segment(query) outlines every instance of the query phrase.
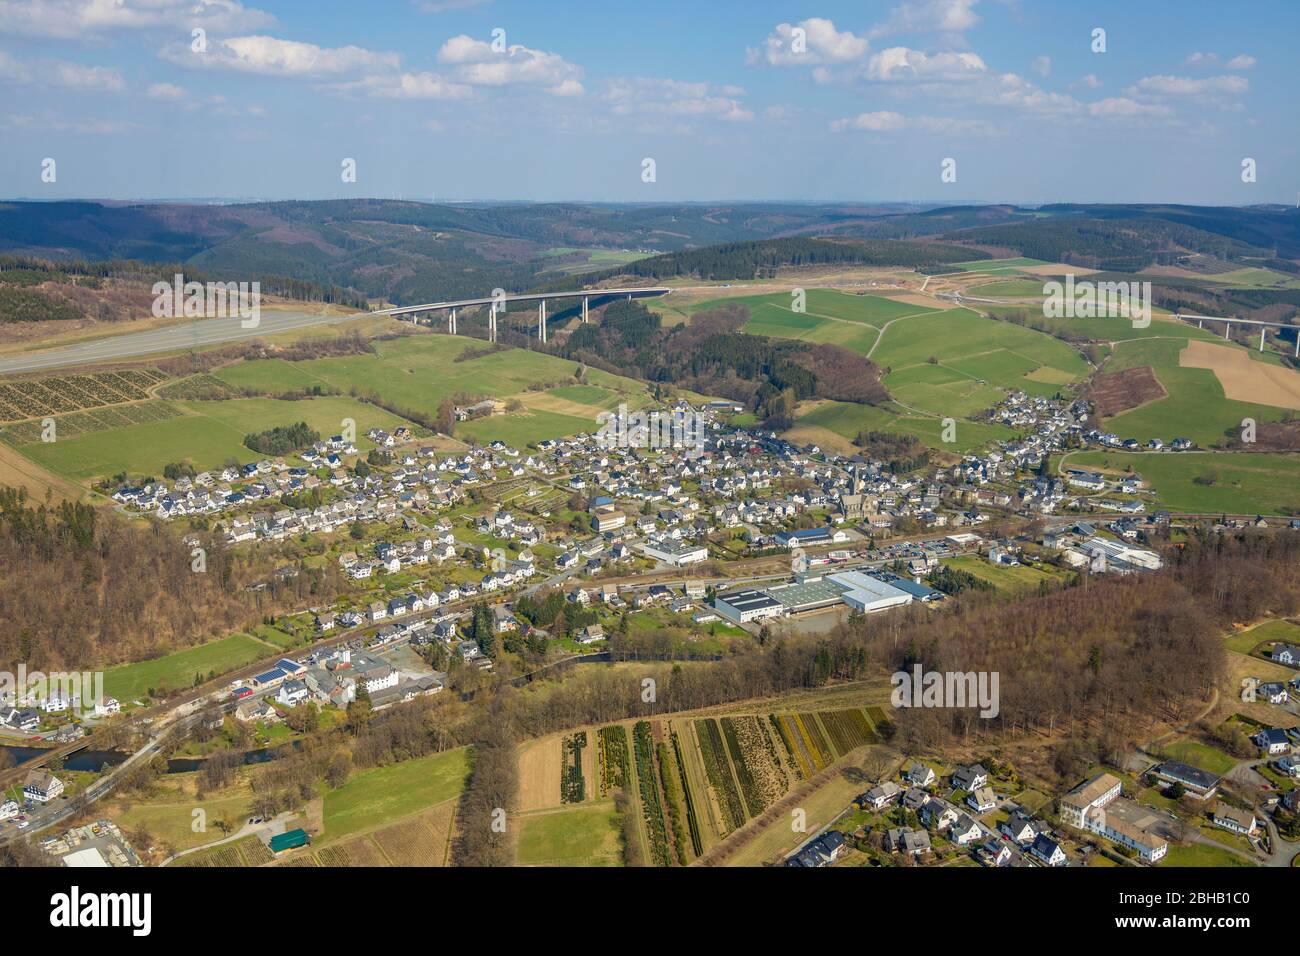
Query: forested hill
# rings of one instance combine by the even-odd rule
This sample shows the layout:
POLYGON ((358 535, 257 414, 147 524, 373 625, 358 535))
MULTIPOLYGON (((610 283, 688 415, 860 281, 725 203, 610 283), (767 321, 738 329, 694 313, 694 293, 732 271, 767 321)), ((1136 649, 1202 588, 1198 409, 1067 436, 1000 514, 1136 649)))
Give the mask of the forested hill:
POLYGON ((671 253, 640 260, 588 277, 597 279, 625 275, 663 279, 686 276, 707 280, 770 278, 776 275, 779 267, 845 264, 880 266, 924 267, 988 257, 987 253, 958 246, 923 242, 846 240, 791 237, 748 242, 729 243, 700 249, 671 253))
POLYGON ((944 240, 1005 248, 1027 257, 1111 271, 1137 271, 1152 265, 1173 265, 1188 254, 1199 254, 1226 261, 1270 259, 1274 254, 1274 247, 1253 246, 1237 239, 1191 226, 1154 218, 1129 219, 1061 218, 965 229, 946 234, 944 240))

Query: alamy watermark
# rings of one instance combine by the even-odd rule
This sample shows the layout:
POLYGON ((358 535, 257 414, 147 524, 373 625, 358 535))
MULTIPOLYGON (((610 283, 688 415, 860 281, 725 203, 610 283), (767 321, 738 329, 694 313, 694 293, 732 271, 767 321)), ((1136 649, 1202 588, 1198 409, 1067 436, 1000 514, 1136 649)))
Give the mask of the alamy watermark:
POLYGON ((20 707, 35 707, 50 713, 74 713, 82 717, 95 716, 97 707, 104 699, 104 672, 54 672, 28 671, 25 664, 20 664, 17 673, 0 670, 0 705, 20 707))
POLYGON ((1051 281, 1043 285, 1043 315, 1048 318, 1132 318, 1133 328, 1147 328, 1151 321, 1151 282, 1109 282, 1075 281, 1073 274, 1067 274, 1065 282, 1051 281))
POLYGON ((924 671, 918 663, 910 672, 897 671, 890 677, 894 688, 891 694, 891 703, 896 708, 940 708, 963 709, 979 707, 979 717, 990 719, 997 717, 1000 711, 999 671, 953 672, 924 671))
POLYGON ((162 281, 155 283, 151 290, 154 297, 152 313, 155 318, 240 318, 242 328, 256 328, 260 323, 261 294, 259 281, 247 282, 211 282, 185 281, 184 275, 177 273, 170 284, 162 281))

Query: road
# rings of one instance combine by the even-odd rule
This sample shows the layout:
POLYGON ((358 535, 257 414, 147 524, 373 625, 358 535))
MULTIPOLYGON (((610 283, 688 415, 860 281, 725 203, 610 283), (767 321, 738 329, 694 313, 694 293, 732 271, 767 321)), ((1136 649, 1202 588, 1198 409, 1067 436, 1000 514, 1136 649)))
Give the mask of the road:
POLYGON ((147 331, 129 332, 57 348, 23 353, 0 357, 0 375, 71 366, 113 362, 143 355, 180 351, 240 341, 311 326, 334 324, 366 317, 367 313, 327 314, 277 310, 263 312, 256 327, 244 328, 239 317, 200 319, 147 331))

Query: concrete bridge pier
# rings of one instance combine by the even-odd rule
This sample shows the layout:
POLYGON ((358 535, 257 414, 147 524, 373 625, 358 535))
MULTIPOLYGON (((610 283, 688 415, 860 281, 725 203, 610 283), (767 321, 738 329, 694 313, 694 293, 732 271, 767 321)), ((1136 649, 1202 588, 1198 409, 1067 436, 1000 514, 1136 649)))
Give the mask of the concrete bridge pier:
POLYGON ((457 310, 454 308, 450 310, 449 319, 449 333, 453 335, 457 334, 457 310))
POLYGON ((582 304, 582 324, 588 324, 589 320, 589 297, 584 296, 582 304))
POLYGON ((547 321, 545 300, 544 299, 539 302, 539 310, 538 314, 539 324, 539 340, 544 343, 547 342, 547 321))
POLYGON ((497 313, 495 303, 490 306, 489 318, 488 337, 489 342, 497 342, 497 313))

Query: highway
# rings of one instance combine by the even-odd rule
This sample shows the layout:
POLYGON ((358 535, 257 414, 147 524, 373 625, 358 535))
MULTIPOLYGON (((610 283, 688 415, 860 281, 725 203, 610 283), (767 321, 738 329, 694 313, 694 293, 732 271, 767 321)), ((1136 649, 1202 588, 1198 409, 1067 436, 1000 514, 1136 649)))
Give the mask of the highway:
POLYGON ((298 312, 265 311, 255 328, 244 328, 239 317, 199 319, 148 331, 129 332, 57 348, 0 356, 0 375, 22 373, 62 367, 116 362, 144 355, 189 350, 256 338, 305 327, 340 323, 366 317, 368 313, 338 315, 298 312))
MULTIPOLYGON (((256 327, 246 328, 239 317, 198 319, 147 331, 127 332, 56 348, 0 356, 0 376, 72 366, 111 363, 146 355, 198 349, 263 337, 306 327, 337 324, 377 316, 411 319, 422 313, 468 307, 489 305, 498 300, 489 297, 451 302, 427 303, 367 312, 334 315, 296 311, 264 310, 256 327)), ((639 287, 635 288, 582 290, 567 292, 505 295, 504 302, 522 302, 587 297, 662 295, 671 290, 661 287, 639 287)))

